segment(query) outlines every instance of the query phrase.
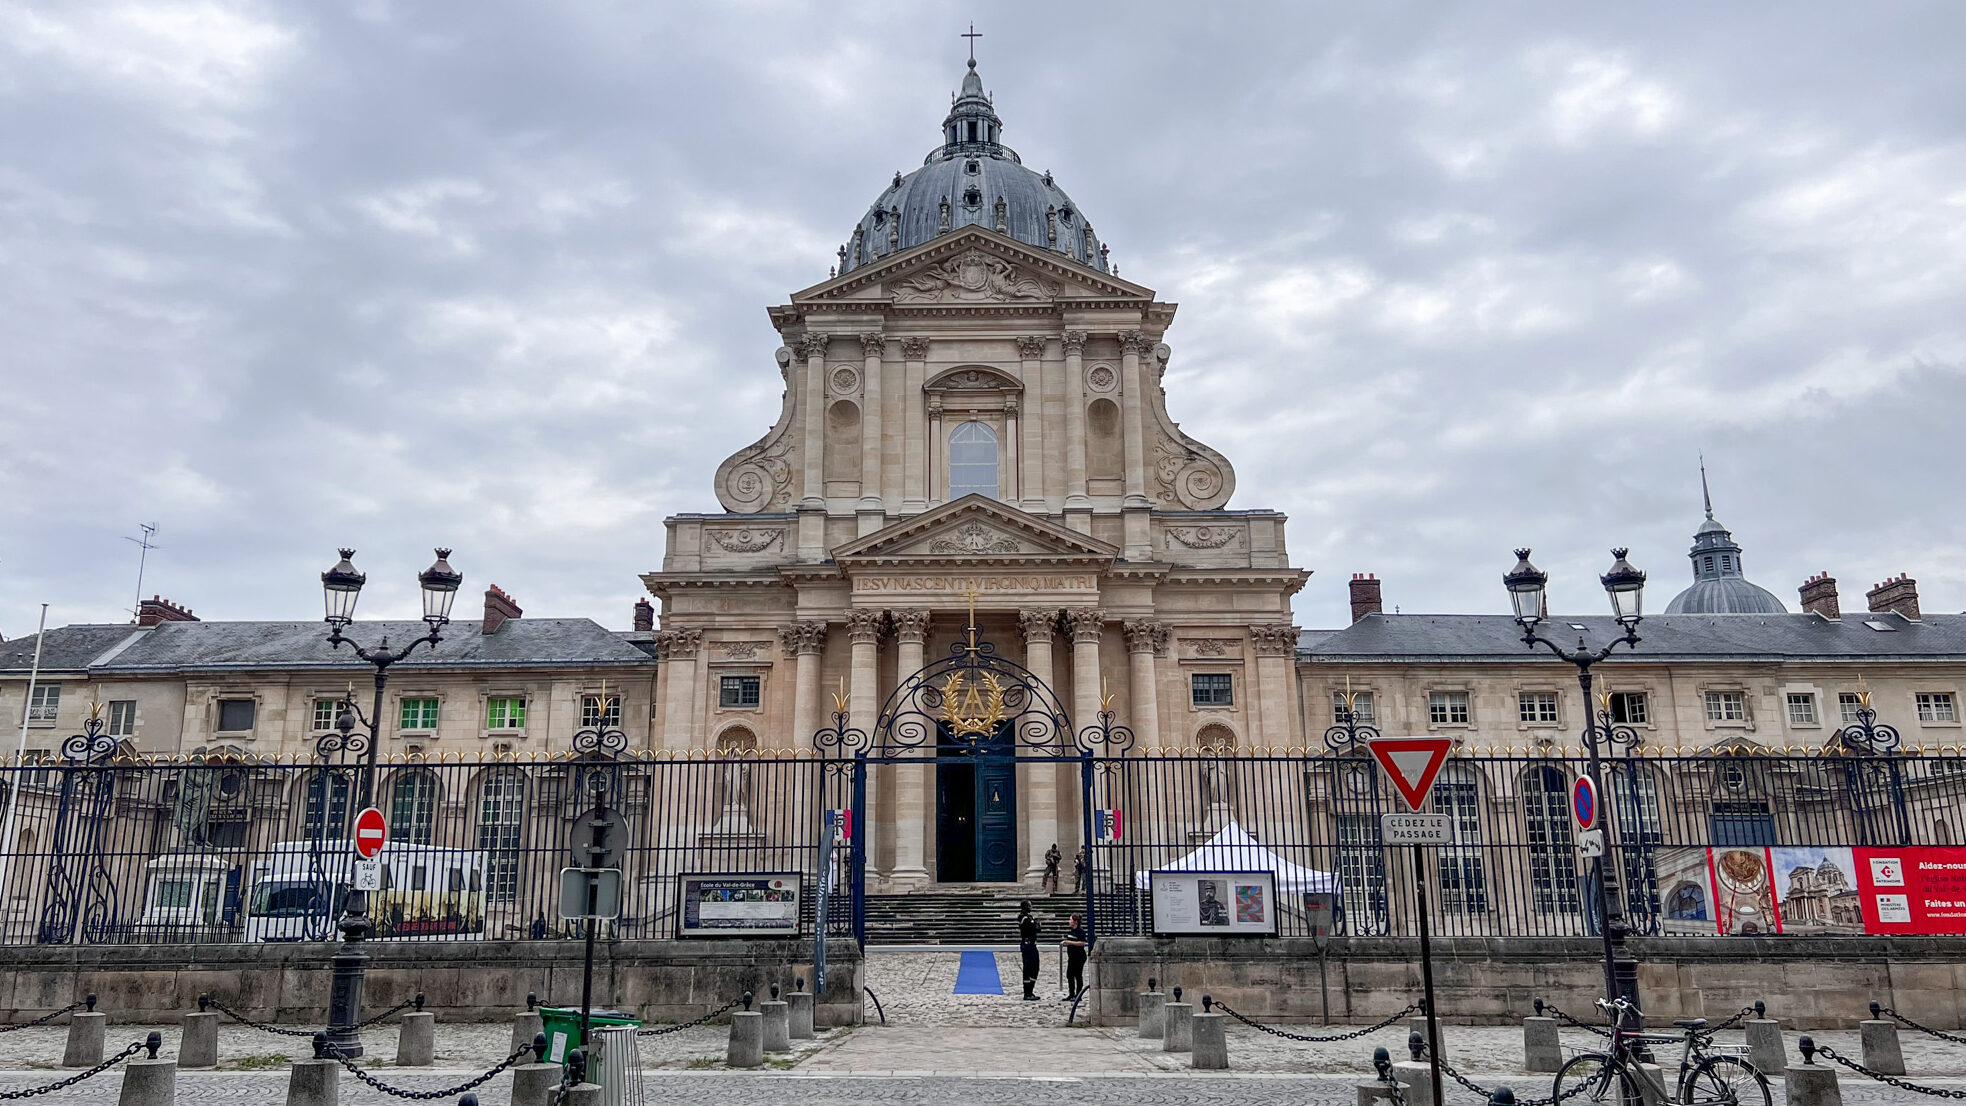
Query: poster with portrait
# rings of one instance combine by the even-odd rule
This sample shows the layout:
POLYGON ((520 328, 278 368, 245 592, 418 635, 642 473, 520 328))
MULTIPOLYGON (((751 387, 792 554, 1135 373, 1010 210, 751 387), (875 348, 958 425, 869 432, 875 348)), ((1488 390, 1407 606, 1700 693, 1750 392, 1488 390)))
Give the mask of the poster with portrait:
POLYGON ((1270 872, 1211 872, 1155 871, 1150 874, 1155 933, 1164 935, 1273 936, 1278 932, 1274 874, 1270 872))

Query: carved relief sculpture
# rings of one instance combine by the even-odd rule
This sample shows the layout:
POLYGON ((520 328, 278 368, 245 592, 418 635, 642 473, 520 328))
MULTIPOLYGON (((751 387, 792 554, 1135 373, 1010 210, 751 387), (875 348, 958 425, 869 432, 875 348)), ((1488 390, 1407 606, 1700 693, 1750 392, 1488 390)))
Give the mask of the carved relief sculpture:
POLYGON ((1054 283, 1022 274, 1008 262, 980 250, 970 249, 957 257, 895 282, 893 295, 896 303, 927 302, 965 302, 1051 299, 1058 295, 1061 289, 1054 283))
POLYGON ((714 529, 708 531, 711 540, 723 550, 734 553, 753 553, 765 551, 779 545, 786 535, 785 527, 772 528, 726 530, 714 529))
POLYGON ((1229 526, 1169 526, 1165 531, 1170 538, 1181 545, 1193 549, 1213 549, 1232 545, 1242 534, 1241 528, 1229 526))
POLYGON ((731 641, 716 643, 712 646, 726 659, 737 660, 755 660, 768 643, 760 641, 731 641))
POLYGON ((1240 642, 1235 639, 1207 638, 1184 639, 1193 657, 1220 658, 1234 653, 1239 655, 1241 651, 1240 642))
POLYGON ((1014 553, 1021 548, 1017 540, 983 525, 979 522, 972 521, 958 528, 953 536, 936 539, 929 545, 929 552, 939 554, 963 554, 1014 553))

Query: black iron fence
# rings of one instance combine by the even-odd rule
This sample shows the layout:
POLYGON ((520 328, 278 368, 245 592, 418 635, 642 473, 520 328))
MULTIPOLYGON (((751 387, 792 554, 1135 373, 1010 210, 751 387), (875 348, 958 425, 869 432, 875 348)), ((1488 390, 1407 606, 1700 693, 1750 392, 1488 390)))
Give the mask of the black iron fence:
MULTIPOLYGON (((572 760, 385 763, 376 767, 374 802, 389 822, 389 843, 380 856, 382 889, 369 897, 377 938, 392 940, 539 939, 574 935, 557 917, 559 872, 569 864, 573 818, 592 804, 589 774, 605 773, 629 827, 622 916, 607 935, 622 938, 672 938, 685 911, 681 877, 688 873, 788 873, 799 893, 768 892, 774 903, 714 905, 707 913, 770 913, 797 908, 799 933, 813 933, 825 811, 850 806, 850 783, 838 765, 813 758, 654 759, 630 756, 612 761, 572 760)), ((15 944, 331 941, 354 864, 348 829, 361 793, 359 768, 235 758, 220 761, 111 759, 0 768, 0 800, 19 802, 0 863, 0 942, 15 944)), ((848 897, 834 894, 828 904, 829 932, 850 930, 848 897)))
MULTIPOLYGON (((473 940, 572 936, 557 916, 557 889, 575 816, 591 802, 588 774, 605 772, 628 825, 624 911, 607 936, 666 939, 705 904, 684 902, 685 874, 782 873, 798 882, 798 933, 811 937, 824 880, 827 933, 853 933, 856 867, 851 849, 829 850, 826 812, 853 808, 858 762, 805 755, 673 758, 423 761, 379 765, 374 795, 391 831, 370 913, 383 940, 473 940)), ((347 829, 360 792, 358 769, 246 759, 107 760, 0 767, 0 795, 13 833, 0 852, 0 944, 329 941, 352 868, 347 829)), ((1638 934, 1866 933, 1859 883, 1863 849, 1954 845, 1966 816, 1966 755, 1948 754, 1622 756, 1606 762, 1607 854, 1627 923, 1638 934)), ((1275 873, 1279 932, 1308 935, 1328 904, 1338 934, 1412 935, 1411 862, 1381 839, 1380 816, 1403 808, 1367 755, 1107 756, 1089 761, 1090 793, 1059 780, 1054 804, 1022 804, 1018 838, 1057 834, 1069 855, 1080 825, 1114 826, 1088 848, 1091 903, 1100 935, 1155 932, 1150 873, 1214 855, 1275 873)), ((1452 756, 1430 804, 1450 819, 1451 842, 1424 851, 1437 934, 1515 937, 1581 936, 1597 933, 1595 894, 1568 809, 1568 791, 1585 763, 1551 756, 1452 756)), ((899 835, 934 832, 892 797, 849 818, 875 869, 887 866, 899 835)), ((766 914, 783 907, 734 901, 712 904, 710 913, 766 914)))

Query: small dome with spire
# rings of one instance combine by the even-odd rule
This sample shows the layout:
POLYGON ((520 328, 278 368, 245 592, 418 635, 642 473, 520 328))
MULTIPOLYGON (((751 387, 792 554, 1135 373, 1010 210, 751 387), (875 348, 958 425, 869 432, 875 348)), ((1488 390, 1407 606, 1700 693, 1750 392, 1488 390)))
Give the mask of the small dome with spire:
POLYGON ((1695 582, 1672 599, 1665 609, 1665 614, 1771 614, 1788 613, 1780 598, 1745 579, 1741 545, 1735 542, 1726 527, 1715 519, 1703 461, 1701 474, 1705 519, 1696 531, 1690 554, 1695 582))
POLYGON ((982 82, 973 56, 942 126, 942 143, 925 157, 922 169, 897 177, 873 203, 840 249, 840 275, 890 255, 920 245, 946 233, 973 225, 1007 234, 1019 241, 1103 272, 1111 272, 1106 250, 1076 204, 1057 186, 1051 174, 1026 168, 1017 153, 1001 143, 1003 125, 982 82))

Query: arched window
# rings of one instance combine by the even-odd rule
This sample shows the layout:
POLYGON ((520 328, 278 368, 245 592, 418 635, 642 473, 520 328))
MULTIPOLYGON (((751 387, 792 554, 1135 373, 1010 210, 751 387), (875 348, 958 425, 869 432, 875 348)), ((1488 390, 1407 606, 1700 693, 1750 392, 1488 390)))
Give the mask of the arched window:
POLYGON ((1437 848, 1441 893, 1441 909, 1446 912, 1479 913, 1488 910, 1480 804, 1480 782, 1475 773, 1464 765, 1449 765, 1442 769, 1431 798, 1435 812, 1449 816, 1450 844, 1437 848))
POLYGON ((968 494, 979 494, 996 499, 999 494, 998 437, 990 427, 979 421, 968 421, 959 425, 951 432, 949 440, 949 499, 953 500, 968 494))
POLYGON ((1541 914, 1573 913, 1579 909, 1578 874, 1573 849, 1567 783, 1563 772, 1550 764, 1530 767, 1523 775, 1522 790, 1534 909, 1541 914))
POLYGON ((1676 886, 1667 897, 1666 913, 1669 918, 1679 921, 1708 921, 1705 890, 1696 883, 1686 882, 1676 886))
POLYGON ((350 780, 345 773, 321 770, 312 774, 304 786, 303 837, 309 840, 337 839, 346 835, 350 809, 350 780))
POLYGON ((511 769, 496 770, 486 777, 481 788, 477 840, 477 849, 485 854, 487 895, 491 901, 508 902, 516 900, 519 880, 519 856, 525 801, 525 779, 518 771, 511 769))
POLYGON ((389 814, 390 840, 404 843, 428 845, 432 843, 439 786, 434 774, 423 770, 413 770, 397 774, 391 788, 389 814))

